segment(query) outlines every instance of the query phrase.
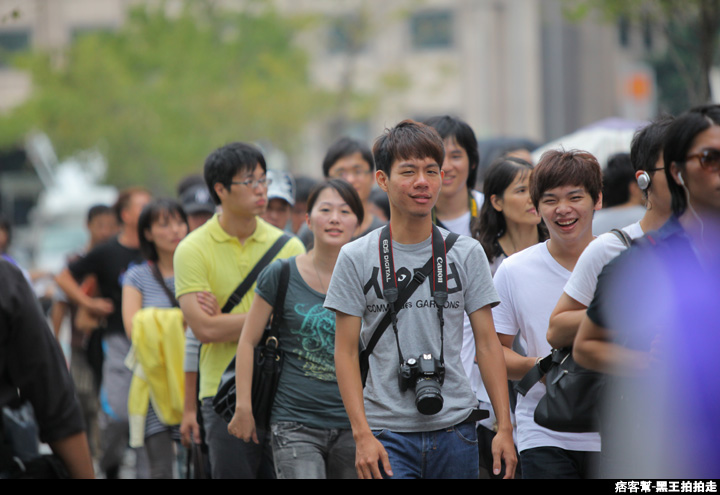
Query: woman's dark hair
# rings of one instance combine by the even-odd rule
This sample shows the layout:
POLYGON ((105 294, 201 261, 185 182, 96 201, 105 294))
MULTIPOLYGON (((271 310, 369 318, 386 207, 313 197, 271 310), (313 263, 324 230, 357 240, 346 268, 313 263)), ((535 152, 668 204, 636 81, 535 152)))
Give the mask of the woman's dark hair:
POLYGON ((141 252, 144 258, 150 261, 158 262, 158 252, 153 242, 146 239, 145 232, 150 230, 153 224, 159 220, 177 216, 188 226, 187 216, 180 203, 173 199, 157 199, 152 201, 143 208, 138 220, 138 233, 141 252))
POLYGON ((475 187, 480 159, 477 139, 471 127, 465 122, 457 118, 449 116, 436 116, 424 121, 424 124, 428 125, 434 128, 443 140, 450 138, 455 140, 457 144, 466 151, 469 161, 468 177, 466 183, 469 190, 475 187))
POLYGON ((720 105, 713 104, 696 107, 677 117, 669 126, 665 135, 665 141, 663 151, 666 178, 672 199, 672 212, 678 216, 683 214, 687 207, 687 198, 685 190, 675 180, 671 172, 671 166, 673 162, 681 172, 685 170, 687 156, 697 135, 714 126, 720 125, 720 105))
POLYGON ((328 179, 330 170, 336 162, 342 158, 350 156, 356 153, 360 153, 363 160, 368 163, 371 173, 375 168, 375 164, 373 156, 369 146, 363 142, 353 139, 347 137, 343 137, 333 143, 327 151, 323 161, 322 169, 324 177, 328 179))
MULTIPOLYGON (((484 201, 480 213, 473 226, 472 234, 481 244, 490 263, 503 253, 497 241, 506 231, 507 226, 504 214, 493 207, 491 199, 493 195, 501 197, 519 176, 523 177, 532 173, 533 167, 530 163, 520 158, 503 156, 495 160, 487 170, 483 186, 484 201)), ((545 241, 548 236, 544 223, 538 224, 539 241, 545 241)))
POLYGON ((322 191, 328 188, 334 189, 348 205, 357 218, 359 226, 362 224, 364 217, 364 208, 361 200, 357 192, 353 186, 345 180, 339 179, 330 179, 317 184, 308 195, 307 208, 307 212, 310 214, 314 205, 322 191))

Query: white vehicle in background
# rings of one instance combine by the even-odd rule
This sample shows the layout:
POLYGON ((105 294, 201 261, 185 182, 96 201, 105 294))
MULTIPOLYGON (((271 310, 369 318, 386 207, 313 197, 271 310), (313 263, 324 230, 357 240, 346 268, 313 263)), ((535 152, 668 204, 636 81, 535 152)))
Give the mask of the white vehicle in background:
MULTIPOLYGON (((107 170, 107 164, 101 153, 95 150, 81 152, 59 163, 49 140, 44 134, 34 134, 29 137, 26 144, 26 151, 43 184, 43 189, 38 198, 37 204, 30 213, 28 226, 22 236, 22 244, 29 256, 26 266, 35 274, 56 274, 63 268, 69 255, 82 249, 88 242, 86 223, 87 212, 93 206, 99 204, 111 205, 116 201, 118 193, 116 187, 99 184, 107 170)), ((38 295, 44 295, 53 283, 51 277, 35 277, 35 288, 38 295)))

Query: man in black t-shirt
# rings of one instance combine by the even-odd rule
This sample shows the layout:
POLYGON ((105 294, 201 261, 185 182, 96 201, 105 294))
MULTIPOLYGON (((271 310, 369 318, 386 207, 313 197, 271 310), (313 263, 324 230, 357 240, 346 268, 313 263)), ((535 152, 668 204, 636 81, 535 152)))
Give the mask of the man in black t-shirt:
MULTIPOLYGON (((39 432, 40 439, 48 444, 63 463, 72 478, 93 478, 93 468, 79 404, 75 398, 73 384, 66 367, 64 357, 48 326, 35 296, 20 270, 8 262, 0 260, 0 322, 0 407, 17 408, 23 400, 32 405, 39 432)), ((6 477, 21 476, 22 464, 12 459, 17 453, 10 446, 0 421, 0 479, 6 477)))
POLYGON ((108 479, 117 476, 122 457, 128 442, 128 423, 127 402, 132 373, 123 363, 130 348, 130 342, 124 330, 121 312, 122 277, 131 264, 143 262, 139 247, 137 223, 141 211, 151 199, 150 193, 143 188, 133 188, 121 192, 114 208, 121 226, 120 235, 94 248, 84 257, 72 263, 57 276, 56 281, 71 301, 104 319, 104 323, 98 331, 102 332, 103 356, 101 387, 101 402, 103 413, 101 417, 101 446, 103 451, 100 466, 108 479), (90 275, 95 275, 100 297, 92 297, 84 293, 77 281, 90 275))

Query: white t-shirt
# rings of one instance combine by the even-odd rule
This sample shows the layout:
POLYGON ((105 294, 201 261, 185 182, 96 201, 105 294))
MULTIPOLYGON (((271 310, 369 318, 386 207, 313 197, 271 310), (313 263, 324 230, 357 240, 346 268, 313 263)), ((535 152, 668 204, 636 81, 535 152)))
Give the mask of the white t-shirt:
MULTIPOLYGON (((547 356, 551 351, 551 347, 546 338, 550 316, 556 305, 571 274, 553 258, 548 249, 548 241, 528 248, 505 259, 496 272, 494 281, 501 303, 492 310, 496 329, 499 334, 514 335, 520 333, 526 343, 528 356, 547 356)), ((554 447, 576 451, 600 451, 600 437, 598 433, 568 433, 558 432, 539 426, 534 420, 534 412, 539 401, 545 394, 545 385, 539 382, 531 388, 525 396, 519 395, 515 412, 517 424, 518 451, 539 447, 554 447)))
MULTIPOLYGON (((570 278, 564 288, 564 292, 573 299, 587 307, 594 297, 598 277, 604 266, 626 249, 626 245, 621 241, 617 235, 612 232, 608 232, 599 236, 588 245, 579 258, 570 278)), ((642 237, 644 233, 641 228, 639 222, 637 222, 622 228, 632 240, 642 237)))
MULTIPOLYGON (((448 231, 467 236, 471 236, 470 224, 471 218, 471 212, 469 211, 459 217, 451 220, 442 220, 442 226, 448 231)), ((484 196, 481 192, 474 190, 470 190, 476 203, 478 212, 479 213, 484 201, 484 196)))

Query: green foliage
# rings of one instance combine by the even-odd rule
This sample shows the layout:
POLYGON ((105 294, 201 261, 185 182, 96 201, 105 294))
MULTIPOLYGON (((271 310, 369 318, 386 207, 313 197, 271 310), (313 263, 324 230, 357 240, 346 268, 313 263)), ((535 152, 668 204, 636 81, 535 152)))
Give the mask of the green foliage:
POLYGON ((100 145, 110 165, 108 181, 119 185, 142 183, 165 192, 172 191, 177 180, 185 174, 199 172, 208 153, 218 146, 234 140, 250 141, 267 140, 290 155, 300 146, 299 137, 307 121, 323 116, 333 101, 332 96, 315 89, 308 78, 308 56, 292 41, 299 25, 267 8, 239 13, 220 12, 188 2, 188 7, 178 16, 170 17, 158 10, 142 8, 132 10, 125 25, 117 32, 97 32, 80 36, 60 58, 44 53, 32 53, 17 58, 14 63, 31 74, 34 88, 31 99, 8 115, 0 119, 0 145, 10 145, 34 128, 49 134, 60 156, 100 145))
POLYGON ((608 21, 614 22, 623 18, 628 24, 652 30, 663 35, 666 42, 665 52, 649 54, 648 61, 656 71, 661 109, 675 113, 691 106, 708 102, 712 99, 709 76, 712 66, 717 62, 720 31, 720 0, 563 0, 563 6, 569 19, 578 20, 586 18, 590 12, 597 12, 608 21))

